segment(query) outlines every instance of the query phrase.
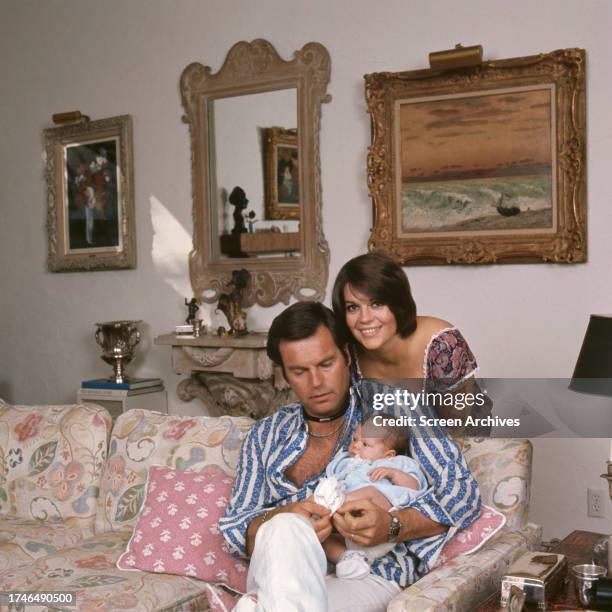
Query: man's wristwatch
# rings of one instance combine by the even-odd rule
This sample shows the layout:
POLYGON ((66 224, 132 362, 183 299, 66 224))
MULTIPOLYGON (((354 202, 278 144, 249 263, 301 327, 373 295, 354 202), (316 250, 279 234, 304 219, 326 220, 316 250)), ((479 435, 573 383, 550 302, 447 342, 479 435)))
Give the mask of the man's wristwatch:
POLYGON ((394 542, 398 541, 401 529, 401 522, 397 513, 395 512, 390 512, 391 519, 391 523, 389 528, 388 537, 388 542, 394 542))

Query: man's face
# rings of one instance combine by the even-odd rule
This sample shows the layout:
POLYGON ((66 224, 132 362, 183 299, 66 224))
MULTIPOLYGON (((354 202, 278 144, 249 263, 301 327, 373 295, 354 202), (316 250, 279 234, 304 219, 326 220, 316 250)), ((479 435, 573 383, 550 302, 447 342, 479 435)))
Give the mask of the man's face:
POLYGON ((344 355, 336 345, 330 331, 321 324, 313 335, 305 339, 292 341, 282 340, 279 347, 286 378, 298 398, 303 403, 307 413, 319 417, 330 415, 340 410, 347 398, 350 380, 349 365, 344 355))

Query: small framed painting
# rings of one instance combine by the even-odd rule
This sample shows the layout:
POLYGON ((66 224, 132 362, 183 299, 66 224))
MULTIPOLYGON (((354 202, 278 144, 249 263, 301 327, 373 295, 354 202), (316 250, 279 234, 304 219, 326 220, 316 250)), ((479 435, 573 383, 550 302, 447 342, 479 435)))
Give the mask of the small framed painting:
POLYGON ((381 73, 366 75, 366 95, 372 120, 372 142, 368 157, 368 183, 374 206, 374 222, 368 248, 386 253, 402 264, 457 264, 524 262, 548 262, 571 263, 586 261, 585 98, 585 51, 580 49, 565 49, 535 56, 487 62, 480 66, 443 71, 424 70, 400 73, 381 73))
POLYGON ((93 121, 86 121, 44 130, 46 160, 48 252, 48 269, 53 272, 134 268, 136 263, 131 116, 126 115, 93 121))
POLYGON ((272 127, 264 130, 264 147, 265 185, 265 211, 266 219, 300 219, 300 182, 298 138, 297 130, 272 127))

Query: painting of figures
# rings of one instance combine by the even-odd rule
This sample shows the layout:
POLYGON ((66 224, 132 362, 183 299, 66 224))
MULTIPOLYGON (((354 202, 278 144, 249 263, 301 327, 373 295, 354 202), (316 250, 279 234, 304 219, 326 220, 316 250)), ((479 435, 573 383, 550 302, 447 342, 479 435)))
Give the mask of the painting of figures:
POLYGON ((120 239, 119 226, 117 164, 117 139, 104 141, 70 145, 66 147, 66 160, 68 207, 68 228, 69 250, 85 248, 117 247, 120 239))
POLYGON ((399 131, 396 141, 399 148, 397 173, 399 236, 428 233, 483 232, 491 233, 550 232, 555 230, 554 195, 556 161, 555 156, 554 86, 550 84, 482 92, 396 101, 396 125, 399 131))
POLYGON ((43 131, 45 150, 47 194, 48 267, 51 272, 63 272, 135 268, 136 263, 132 142, 132 120, 128 114, 91 121, 79 113, 79 119, 43 131))
POLYGON ((264 128, 265 208, 265 218, 269 220, 290 219, 299 219, 301 202, 299 153, 297 129, 290 129, 279 127, 264 128))

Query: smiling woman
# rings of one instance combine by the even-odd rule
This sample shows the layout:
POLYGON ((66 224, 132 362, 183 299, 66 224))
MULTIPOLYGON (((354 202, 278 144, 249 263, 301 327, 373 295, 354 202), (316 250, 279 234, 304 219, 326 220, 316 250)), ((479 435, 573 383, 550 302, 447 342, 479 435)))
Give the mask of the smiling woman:
MULTIPOLYGON (((352 259, 343 266, 336 279, 332 295, 334 312, 348 337, 352 340, 351 346, 355 360, 355 374, 360 377, 390 382, 431 392, 451 390, 464 392, 478 390, 473 378, 477 369, 476 360, 460 331, 448 321, 428 316, 417 316, 417 311, 408 280, 401 267, 385 256, 372 252, 352 259)), ((471 412, 464 407, 438 406, 437 411, 441 417, 454 416, 466 418, 471 412)), ((490 413, 490 401, 483 406, 473 407, 471 414, 478 410, 480 416, 490 413)), ((452 433, 460 433, 462 428, 454 428, 452 433)))

